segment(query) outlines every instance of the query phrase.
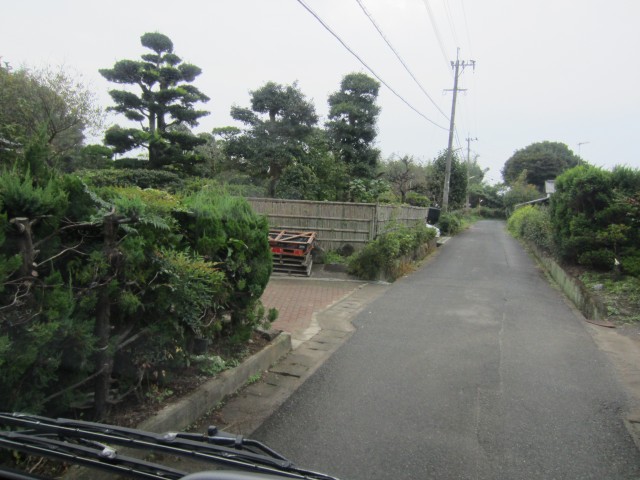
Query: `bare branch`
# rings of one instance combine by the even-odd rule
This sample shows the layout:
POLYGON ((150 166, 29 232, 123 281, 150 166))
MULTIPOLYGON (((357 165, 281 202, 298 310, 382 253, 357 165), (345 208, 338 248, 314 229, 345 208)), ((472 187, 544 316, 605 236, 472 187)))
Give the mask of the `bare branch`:
POLYGON ((75 389, 87 383, 95 378, 104 372, 107 366, 103 366, 100 370, 74 384, 62 390, 51 395, 43 400, 42 403, 44 404, 55 398, 59 397, 67 392, 75 389))
POLYGON ((34 248, 36 248, 43 243, 60 234, 60 232, 70 229, 76 229, 94 226, 92 227, 100 226, 102 223, 90 222, 82 222, 84 223, 71 224, 60 228, 51 234, 34 243, 34 248))
POLYGON ((31 288, 32 283, 26 283, 26 282, 21 284, 21 286, 24 285, 27 287, 23 294, 20 294, 20 285, 16 292, 13 300, 10 304, 0 307, 0 310, 7 309, 15 305, 19 304, 19 300, 24 297, 28 295, 31 288))
POLYGON ((81 244, 82 246, 83 241, 81 240, 79 244, 78 244, 73 247, 66 248, 66 249, 51 257, 39 263, 35 264, 36 268, 56 258, 61 256, 66 253, 70 251, 74 251, 80 255, 88 255, 83 252, 76 250, 81 244))

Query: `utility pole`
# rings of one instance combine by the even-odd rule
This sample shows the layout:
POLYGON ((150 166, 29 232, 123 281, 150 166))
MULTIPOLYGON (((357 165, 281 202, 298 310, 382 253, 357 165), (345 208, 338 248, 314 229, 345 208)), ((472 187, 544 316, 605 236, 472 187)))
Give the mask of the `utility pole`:
POLYGON ((470 204, 469 188, 470 170, 470 145, 471 141, 478 141, 477 137, 473 138, 468 137, 466 138, 467 144, 467 182, 466 199, 465 208, 469 210, 470 204))
POLYGON ((453 150, 453 139, 455 128, 455 112, 457 96, 457 92, 467 90, 465 89, 458 89, 458 82, 459 76, 465 68, 465 67, 470 66, 475 69, 475 60, 465 61, 459 61, 459 47, 457 50, 456 62, 451 61, 451 65, 454 70, 454 80, 452 106, 451 111, 449 133, 444 185, 442 210, 445 212, 448 210, 451 168, 453 150))

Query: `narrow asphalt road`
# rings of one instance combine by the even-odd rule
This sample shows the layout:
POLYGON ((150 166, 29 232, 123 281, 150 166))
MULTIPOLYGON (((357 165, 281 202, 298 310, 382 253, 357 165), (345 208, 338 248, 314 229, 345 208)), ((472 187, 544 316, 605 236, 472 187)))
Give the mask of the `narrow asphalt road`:
POLYGON ((548 282, 520 246, 504 232, 504 223, 484 220, 446 244, 429 262, 410 276, 400 280, 355 318, 356 333, 253 435, 301 465, 346 479, 640 479, 640 455, 622 421, 629 402, 604 354, 596 346, 579 315, 548 282))

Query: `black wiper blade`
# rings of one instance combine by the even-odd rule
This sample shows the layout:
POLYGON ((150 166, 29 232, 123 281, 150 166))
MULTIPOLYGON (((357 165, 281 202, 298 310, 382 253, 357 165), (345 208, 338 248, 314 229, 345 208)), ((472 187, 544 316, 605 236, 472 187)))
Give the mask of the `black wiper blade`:
POLYGON ((164 466, 125 456, 106 446, 95 443, 84 445, 71 443, 44 436, 39 436, 10 431, 8 432, 0 431, 0 447, 47 458, 64 461, 70 463, 103 470, 134 478, 155 480, 183 478, 187 473, 164 466))
MULTIPOLYGON (((176 432, 170 432, 159 434, 140 430, 97 423, 60 418, 56 419, 32 415, 13 413, 0 413, 0 425, 20 428, 21 442, 28 443, 28 438, 42 438, 54 436, 63 443, 75 445, 84 442, 84 448, 89 441, 95 444, 89 452, 83 451, 88 458, 83 464, 100 468, 113 463, 99 458, 96 466, 96 446, 117 445, 150 451, 156 451, 182 457, 187 457, 239 469, 291 478, 315 480, 335 480, 334 477, 296 467, 286 458, 259 442, 217 430, 211 426, 206 434, 196 434, 176 432)), ((165 476, 133 478, 181 478, 185 472, 156 472, 165 476)), ((114 451, 117 458, 126 459, 125 465, 137 461, 129 457, 123 457, 114 451)), ((143 470, 154 464, 140 465, 143 470)), ((71 457, 73 463, 82 463, 77 459, 71 457)), ((50 443, 49 447, 56 447, 57 443, 50 443)))

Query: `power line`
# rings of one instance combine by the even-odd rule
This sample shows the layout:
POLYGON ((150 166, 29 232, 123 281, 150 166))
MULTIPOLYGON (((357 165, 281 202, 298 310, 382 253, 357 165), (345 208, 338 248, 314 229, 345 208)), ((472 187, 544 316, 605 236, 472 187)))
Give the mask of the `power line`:
POLYGON ((440 108, 414 75, 401 57, 400 55, 387 38, 377 23, 372 16, 367 10, 363 4, 361 0, 356 0, 356 1, 362 10, 374 26, 382 38, 392 51, 397 58, 414 81, 431 102, 436 108, 445 118, 445 119, 449 120, 447 114, 440 108))
POLYGON ((443 0, 443 3, 448 22, 452 33, 452 36, 456 45, 459 46, 459 43, 457 33, 450 9, 447 0, 443 0))
POLYGON ((442 37, 438 28, 437 23, 432 11, 428 0, 423 0, 425 7, 427 11, 435 34, 446 65, 447 65, 447 71, 449 71, 449 61, 447 53, 442 37))
POLYGON ((465 27, 469 49, 469 51, 472 57, 473 57, 472 45, 469 27, 464 0, 460 0, 462 9, 465 27))
POLYGON ((416 113, 435 126, 444 130, 448 129, 430 119, 425 115, 414 107, 390 86, 370 67, 325 23, 309 6, 305 4, 303 0, 297 0, 318 22, 342 44, 344 48, 348 50, 360 63, 398 98, 416 113))

